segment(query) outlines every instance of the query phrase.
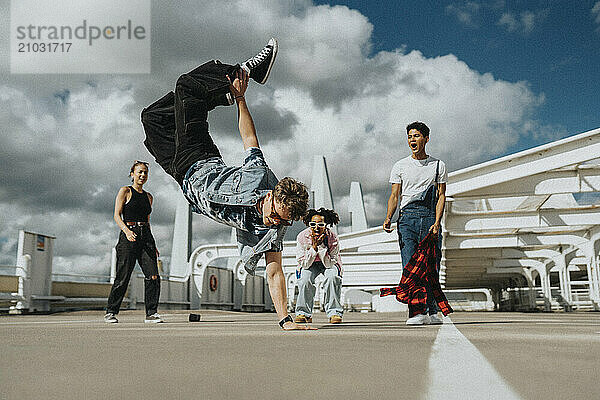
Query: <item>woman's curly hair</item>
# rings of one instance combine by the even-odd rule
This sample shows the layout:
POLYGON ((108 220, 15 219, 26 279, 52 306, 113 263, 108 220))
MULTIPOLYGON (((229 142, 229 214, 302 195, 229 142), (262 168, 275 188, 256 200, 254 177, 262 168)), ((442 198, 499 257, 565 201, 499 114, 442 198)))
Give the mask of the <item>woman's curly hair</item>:
POLYGON ((330 209, 323 208, 319 208, 318 210, 313 209, 309 209, 306 214, 302 219, 307 227, 311 221, 313 216, 318 215, 323 216, 324 220, 327 225, 335 225, 339 223, 339 216, 334 210, 330 209))

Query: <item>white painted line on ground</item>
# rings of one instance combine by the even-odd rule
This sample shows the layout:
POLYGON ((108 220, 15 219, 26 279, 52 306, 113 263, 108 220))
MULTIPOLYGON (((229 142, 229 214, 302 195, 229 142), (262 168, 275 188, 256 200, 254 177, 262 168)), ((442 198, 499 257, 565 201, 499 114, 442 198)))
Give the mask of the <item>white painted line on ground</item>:
POLYGON ((554 322, 550 323, 534 323, 537 325, 560 325, 579 326, 599 326, 600 324, 596 323, 586 323, 568 322, 554 322))
POLYGON ((429 377, 427 385, 427 394, 425 398, 429 400, 452 400, 481 399, 516 400, 521 399, 518 395, 498 373, 480 352, 455 326, 449 317, 444 317, 444 323, 439 329, 429 360, 429 377))

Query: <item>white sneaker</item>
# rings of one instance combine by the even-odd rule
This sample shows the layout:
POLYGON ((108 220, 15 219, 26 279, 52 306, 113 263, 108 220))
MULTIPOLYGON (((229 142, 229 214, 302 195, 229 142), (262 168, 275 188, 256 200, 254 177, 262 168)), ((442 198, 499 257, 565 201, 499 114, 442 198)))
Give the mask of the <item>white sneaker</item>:
POLYGON ((434 325, 438 325, 443 324, 443 322, 442 318, 439 317, 438 314, 432 314, 434 315, 429 315, 430 319, 430 324, 434 325))
POLYGON ((430 318, 428 315, 424 314, 420 314, 410 318, 406 320, 406 325, 426 325, 430 324, 430 318))
POLYGON ((109 323, 118 323, 118 319, 116 318, 115 314, 111 313, 107 313, 104 317, 104 322, 109 323))
POLYGON ((161 317, 158 313, 154 313, 153 315, 147 316, 146 317, 144 322, 147 323, 161 323, 165 322, 161 319, 161 317))

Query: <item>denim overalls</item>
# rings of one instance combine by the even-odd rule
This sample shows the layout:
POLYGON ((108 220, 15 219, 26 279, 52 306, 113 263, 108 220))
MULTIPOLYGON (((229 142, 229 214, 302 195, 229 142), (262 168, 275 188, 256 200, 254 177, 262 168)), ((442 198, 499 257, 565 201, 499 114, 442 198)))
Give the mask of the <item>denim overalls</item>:
MULTIPOLYGON (((403 265, 407 265, 417 248, 419 242, 425 238, 429 232, 430 227, 435 223, 436 216, 437 190, 437 183, 439 168, 439 161, 437 161, 436 172, 436 176, 432 186, 421 193, 417 199, 415 199, 400 210, 397 225, 398 235, 402 261, 403 265)), ((426 284, 428 312, 430 315, 437 313, 437 307, 431 290, 426 284)), ((441 249, 441 231, 438 235, 438 248, 441 249)), ((439 270, 439 259, 436 266, 439 270)), ((441 251, 437 253, 441 255, 441 251)))

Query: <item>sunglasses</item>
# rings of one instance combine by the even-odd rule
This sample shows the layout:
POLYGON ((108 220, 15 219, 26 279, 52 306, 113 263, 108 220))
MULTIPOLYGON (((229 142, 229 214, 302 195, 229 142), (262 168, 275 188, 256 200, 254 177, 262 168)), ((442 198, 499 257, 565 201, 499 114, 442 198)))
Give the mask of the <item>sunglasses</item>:
POLYGON ((135 164, 143 164, 147 166, 149 166, 149 162, 139 160, 135 160, 134 163, 135 164))
POLYGON ((280 225, 291 226, 293 222, 285 219, 280 216, 276 211, 275 208, 274 199, 272 196, 271 213, 269 216, 269 219, 276 223, 274 224, 280 225))
POLYGON ((326 227, 326 223, 322 222, 314 222, 312 221, 308 223, 311 228, 315 228, 317 227, 322 228, 326 227))

